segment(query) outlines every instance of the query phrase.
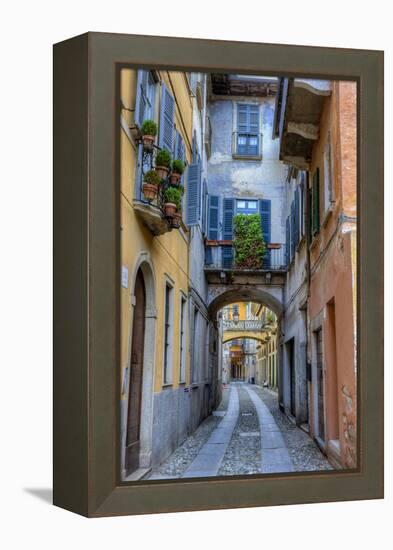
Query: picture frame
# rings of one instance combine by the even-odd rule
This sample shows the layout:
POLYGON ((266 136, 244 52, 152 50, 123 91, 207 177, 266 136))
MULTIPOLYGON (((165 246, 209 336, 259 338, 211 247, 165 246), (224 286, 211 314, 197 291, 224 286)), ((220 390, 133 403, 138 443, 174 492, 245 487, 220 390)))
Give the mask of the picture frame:
POLYGON ((90 32, 54 45, 54 353, 53 470, 54 504, 84 516, 93 517, 294 504, 383 498, 383 81, 383 52, 377 51, 131 35, 90 32), (358 342, 359 464, 356 470, 219 478, 200 480, 160 480, 135 484, 119 481, 119 443, 118 400, 120 381, 117 369, 119 353, 119 291, 122 277, 119 256, 119 168, 115 158, 118 150, 116 76, 123 66, 161 67, 176 70, 234 71, 242 73, 352 80, 357 82, 358 148, 358 342))

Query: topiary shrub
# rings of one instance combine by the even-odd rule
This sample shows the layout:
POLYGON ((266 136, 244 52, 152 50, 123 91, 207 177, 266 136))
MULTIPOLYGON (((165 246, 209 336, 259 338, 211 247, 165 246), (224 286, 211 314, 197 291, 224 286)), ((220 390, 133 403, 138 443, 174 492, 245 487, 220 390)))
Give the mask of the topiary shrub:
POLYGON ((263 259, 266 252, 266 246, 263 237, 261 227, 261 218, 259 214, 245 215, 247 214, 239 214, 234 217, 234 238, 233 242, 235 257, 235 263, 236 267, 251 269, 261 269, 263 264, 263 259))
POLYGON ((144 121, 141 127, 141 131, 142 135, 146 135, 155 136, 157 135, 157 124, 152 120, 149 119, 144 121))
POLYGON ((156 166, 161 166, 165 167, 169 169, 171 165, 171 154, 166 149, 162 149, 157 153, 155 162, 156 166))
POLYGON ((185 165, 183 161, 179 159, 177 159, 173 161, 172 166, 172 171, 177 174, 183 174, 183 173, 185 169, 185 165))
POLYGON ((161 179, 155 170, 150 170, 144 174, 143 181, 146 183, 157 185, 160 185, 161 181, 161 179))
POLYGON ((176 205, 178 213, 179 212, 181 211, 181 201, 182 193, 179 188, 171 187, 169 187, 165 192, 164 196, 166 204, 167 203, 172 203, 176 205))

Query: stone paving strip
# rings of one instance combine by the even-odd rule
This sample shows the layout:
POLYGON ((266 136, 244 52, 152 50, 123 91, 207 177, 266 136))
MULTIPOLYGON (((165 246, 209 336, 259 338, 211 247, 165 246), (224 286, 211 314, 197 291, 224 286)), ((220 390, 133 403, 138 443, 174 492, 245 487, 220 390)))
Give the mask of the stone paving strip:
POLYGON ((269 431, 273 433, 279 430, 284 441, 295 471, 299 472, 332 470, 333 468, 311 437, 304 431, 298 427, 279 409, 277 393, 269 389, 262 388, 255 385, 251 385, 247 388, 263 403, 270 413, 275 424, 266 423, 262 432, 262 442, 265 434, 265 439, 266 444, 272 443, 272 438, 276 439, 276 436, 266 436, 269 431))
POLYGON ((238 420, 230 443, 227 448, 225 455, 218 473, 219 476, 260 474, 261 454, 261 449, 259 425, 258 419, 255 407, 253 403, 245 389, 243 384, 236 384, 239 396, 239 403, 240 407, 238 420))
POLYGON ((288 451, 287 447, 280 430, 268 408, 257 394, 246 386, 244 386, 255 407, 258 417, 261 435, 261 473, 277 473, 290 472, 294 471, 294 467, 288 451))
POLYGON ((227 410, 225 415, 221 421, 213 431, 206 443, 202 446, 198 454, 189 466, 180 477, 184 478, 205 477, 216 476, 218 472, 225 453, 231 438, 239 416, 239 399, 236 387, 231 386, 227 410))

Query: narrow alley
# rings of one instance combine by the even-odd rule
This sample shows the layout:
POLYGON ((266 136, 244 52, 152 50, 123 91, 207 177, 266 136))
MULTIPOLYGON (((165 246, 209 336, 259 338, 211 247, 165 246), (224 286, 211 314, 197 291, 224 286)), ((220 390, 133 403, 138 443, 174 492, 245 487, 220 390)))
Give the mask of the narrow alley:
POLYGON ((145 478, 150 480, 200 477, 246 475, 269 473, 295 472, 331 470, 331 465, 308 434, 288 419, 279 409, 275 392, 271 390, 242 382, 232 382, 224 388, 221 404, 213 414, 205 419, 199 427, 161 466, 154 470, 145 478))

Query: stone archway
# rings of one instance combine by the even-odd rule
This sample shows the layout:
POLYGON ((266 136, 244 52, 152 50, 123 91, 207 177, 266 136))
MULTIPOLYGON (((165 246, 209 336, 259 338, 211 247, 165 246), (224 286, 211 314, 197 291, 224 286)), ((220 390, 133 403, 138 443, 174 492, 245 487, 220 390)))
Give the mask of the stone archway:
MULTIPOLYGON (((129 339, 127 364, 130 363, 132 351, 132 335, 134 318, 135 296, 134 292, 138 272, 142 274, 145 291, 145 323, 144 338, 142 384, 139 463, 139 469, 147 469, 151 467, 152 449, 153 403, 153 394, 155 355, 156 325, 156 290, 154 271, 150 256, 147 252, 141 252, 135 264, 131 280, 130 288, 131 294, 131 319, 129 333, 129 339)), ((127 412, 129 405, 130 392, 128 391, 127 398, 125 399, 124 410, 121 411, 121 431, 122 457, 121 455, 123 478, 125 473, 125 456, 127 412)))
POLYGON ((266 305, 270 309, 277 315, 278 319, 281 319, 283 313, 282 294, 282 287, 270 285, 209 285, 208 300, 208 307, 210 315, 214 319, 219 310, 225 306, 237 302, 254 302, 266 305))

